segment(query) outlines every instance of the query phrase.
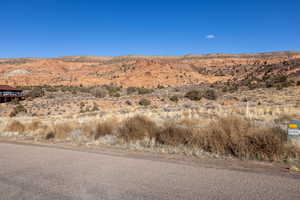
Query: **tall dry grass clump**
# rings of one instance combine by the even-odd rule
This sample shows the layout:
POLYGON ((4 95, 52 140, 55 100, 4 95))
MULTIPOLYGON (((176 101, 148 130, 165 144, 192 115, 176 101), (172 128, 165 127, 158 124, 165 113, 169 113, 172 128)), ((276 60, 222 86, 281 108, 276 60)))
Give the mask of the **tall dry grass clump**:
POLYGON ((194 131, 190 128, 178 126, 173 122, 169 123, 165 123, 163 127, 164 128, 158 129, 158 130, 155 135, 156 141, 157 143, 174 146, 183 145, 184 145, 188 146, 192 144, 194 137, 194 131))
POLYGON ((129 118, 124 121, 119 129, 119 136, 127 142, 131 141, 142 140, 146 138, 144 137, 152 138, 156 135, 158 128, 155 122, 144 116, 143 116, 138 115, 131 118, 129 118))
POLYGON ((13 120, 9 122, 5 128, 4 131, 11 132, 15 132, 22 133, 25 131, 25 127, 24 124, 23 124, 20 122, 16 120, 13 120))
MULTIPOLYGON (((184 146, 188 148, 201 149, 213 153, 232 156, 245 159, 273 160, 298 159, 300 156, 300 151, 295 148, 295 145, 289 145, 287 141, 287 133, 279 127, 264 127, 258 126, 251 120, 234 116, 220 117, 209 123, 206 129, 205 128, 199 129, 194 127, 192 122, 169 122, 165 123, 161 126, 159 126, 153 121, 147 117, 138 115, 124 120, 119 126, 116 136, 123 139, 125 143, 141 140, 149 139, 154 140, 156 145, 165 145, 177 147, 180 146, 184 146)), ((104 124, 99 125, 97 128, 98 132, 95 139, 108 134, 113 134, 114 130, 113 124, 104 124)))
POLYGON ((296 155, 287 155, 288 150, 285 144, 287 140, 287 135, 285 131, 278 127, 260 127, 255 125, 254 123, 247 119, 230 116, 231 117, 220 118, 210 123, 208 129, 200 133, 195 139, 199 146, 200 147, 209 152, 213 152, 222 154, 226 155, 230 155, 241 158, 255 159, 266 160, 280 160, 290 156, 294 157, 296 155))
POLYGON ((113 135, 113 132, 114 130, 117 126, 117 122, 112 120, 105 120, 107 121, 97 123, 96 126, 95 130, 93 134, 93 138, 96 140, 106 135, 113 135))
POLYGON ((69 138, 71 136, 71 132, 76 129, 78 129, 78 125, 74 123, 68 122, 64 122, 66 123, 57 124, 53 126, 53 130, 52 133, 54 136, 54 138, 62 140, 69 138))
POLYGON ((44 123, 39 120, 33 120, 33 121, 27 124, 26 125, 26 131, 31 132, 35 132, 39 131, 43 132, 47 130, 48 128, 48 126, 44 124, 44 123))

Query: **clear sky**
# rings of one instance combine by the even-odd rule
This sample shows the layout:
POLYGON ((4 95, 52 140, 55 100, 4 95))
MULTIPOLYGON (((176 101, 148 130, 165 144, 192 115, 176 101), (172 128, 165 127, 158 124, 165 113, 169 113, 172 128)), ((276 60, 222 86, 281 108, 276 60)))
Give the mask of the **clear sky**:
POLYGON ((153 55, 174 55, 216 53, 239 53, 289 50, 300 50, 300 0, 193 0, 51 0, 0 0, 0 57, 51 57, 71 55, 88 55, 109 56, 134 54, 153 55))

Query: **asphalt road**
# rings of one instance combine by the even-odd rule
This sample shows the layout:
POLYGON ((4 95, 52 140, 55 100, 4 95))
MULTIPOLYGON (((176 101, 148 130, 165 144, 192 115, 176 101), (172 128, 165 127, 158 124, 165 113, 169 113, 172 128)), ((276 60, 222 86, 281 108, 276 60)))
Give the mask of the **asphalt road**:
POLYGON ((84 199, 88 200, 105 199, 120 199, 124 200, 139 199, 233 199, 267 199, 300 200, 300 179, 298 178, 222 169, 208 168, 165 161, 139 158, 134 158, 60 149, 35 146, 0 143, 0 200, 55 200, 84 199))

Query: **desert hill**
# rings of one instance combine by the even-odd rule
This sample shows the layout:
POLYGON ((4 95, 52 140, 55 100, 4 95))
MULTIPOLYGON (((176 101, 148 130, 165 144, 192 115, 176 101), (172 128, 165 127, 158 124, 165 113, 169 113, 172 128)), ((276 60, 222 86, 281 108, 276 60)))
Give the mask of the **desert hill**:
POLYGON ((124 87, 135 86, 141 87, 174 86, 194 85, 206 83, 210 84, 227 82, 254 84, 260 80, 266 80, 273 77, 286 76, 290 79, 298 80, 300 75, 300 52, 290 52, 281 52, 250 54, 237 54, 239 55, 225 54, 189 55, 179 56, 142 56, 138 55, 107 57, 99 56, 66 56, 54 58, 28 58, 0 59, 0 84, 7 84, 15 86, 46 85, 81 85, 88 86, 108 84, 112 83, 120 85, 124 87))

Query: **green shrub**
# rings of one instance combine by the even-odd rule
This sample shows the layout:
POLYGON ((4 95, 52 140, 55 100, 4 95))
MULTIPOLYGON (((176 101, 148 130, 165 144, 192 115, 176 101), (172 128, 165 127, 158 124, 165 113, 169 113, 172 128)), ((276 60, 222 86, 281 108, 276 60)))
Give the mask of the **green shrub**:
POLYGON ((202 96, 207 99, 212 100, 216 100, 217 98, 217 94, 215 90, 211 89, 206 89, 205 91, 204 89, 202 96))
POLYGON ((151 93, 154 91, 152 89, 141 87, 143 88, 138 88, 138 94, 142 95, 145 94, 151 93))
POLYGON ((20 113, 21 112, 27 113, 27 111, 25 107, 21 104, 18 104, 15 108, 16 113, 20 113))
POLYGON ((118 92, 113 92, 109 94, 111 95, 109 96, 114 97, 120 97, 122 95, 118 92))
POLYGON ((51 87, 53 86, 50 86, 46 88, 46 91, 49 92, 57 92, 58 90, 55 86, 51 87))
POLYGON ((126 90, 127 94, 129 95, 134 93, 139 90, 135 87, 128 87, 126 90))
POLYGON ((194 101, 198 101, 201 100, 202 96, 200 91, 196 90, 192 90, 188 92, 185 94, 185 97, 189 99, 194 101))
POLYGON ((164 86, 159 84, 157 87, 159 89, 164 89, 165 87, 164 86))
POLYGON ((179 100, 178 96, 174 95, 169 98, 171 101, 172 101, 177 103, 179 100))
POLYGON ((151 101, 147 99, 142 99, 139 101, 139 105, 146 106, 150 105, 151 103, 151 101))

